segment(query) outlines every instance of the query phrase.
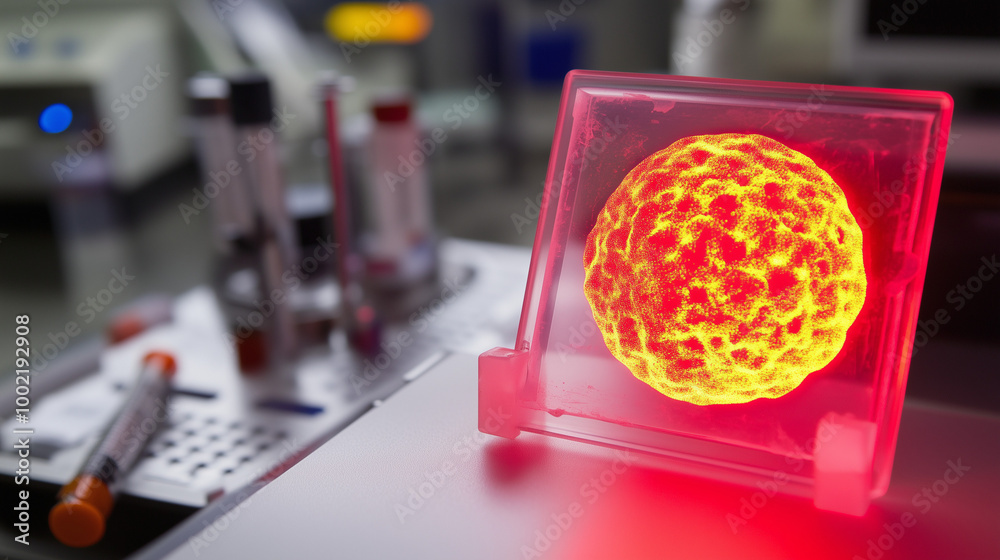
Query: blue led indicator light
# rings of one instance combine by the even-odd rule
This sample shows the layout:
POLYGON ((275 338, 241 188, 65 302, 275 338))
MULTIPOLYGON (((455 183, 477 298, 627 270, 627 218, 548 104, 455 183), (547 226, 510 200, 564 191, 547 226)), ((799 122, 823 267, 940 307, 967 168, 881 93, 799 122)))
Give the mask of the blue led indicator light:
POLYGON ((68 128, 72 121, 73 114, 70 108, 64 104, 54 104, 45 108, 42 112, 39 118, 39 126, 44 132, 53 134, 62 132, 68 128))

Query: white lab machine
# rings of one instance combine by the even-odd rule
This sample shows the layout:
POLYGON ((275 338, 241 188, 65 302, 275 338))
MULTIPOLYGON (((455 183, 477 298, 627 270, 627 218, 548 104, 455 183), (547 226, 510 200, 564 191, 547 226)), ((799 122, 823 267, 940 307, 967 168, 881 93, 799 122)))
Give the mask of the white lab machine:
POLYGON ((6 47, 0 50, 0 170, 0 197, 46 196, 53 188, 80 185, 114 186, 125 191, 137 188, 180 161, 188 151, 182 127, 186 106, 182 91, 186 74, 177 48, 175 20, 167 10, 130 6, 79 6, 57 3, 59 11, 49 17, 38 2, 0 8, 0 29, 4 29, 6 47), (54 104, 65 104, 74 115, 65 131, 47 134, 38 124, 42 110, 54 104))

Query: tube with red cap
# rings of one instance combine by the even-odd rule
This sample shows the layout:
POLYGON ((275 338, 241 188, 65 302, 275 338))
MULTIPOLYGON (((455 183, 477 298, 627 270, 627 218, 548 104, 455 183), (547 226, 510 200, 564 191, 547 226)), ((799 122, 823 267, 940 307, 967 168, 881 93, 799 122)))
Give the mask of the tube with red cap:
POLYGON ((375 122, 370 149, 371 171, 370 184, 366 190, 372 221, 364 238, 364 250, 367 262, 366 280, 381 289, 396 290, 410 288, 432 277, 436 269, 436 250, 433 232, 430 191, 425 160, 436 150, 441 136, 421 138, 415 118, 412 99, 406 94, 381 94, 372 105, 375 122))
POLYGON ((97 543, 104 535, 106 519, 112 508, 115 494, 125 476, 138 459, 142 450, 168 416, 167 406, 172 378, 176 371, 176 362, 171 354, 155 350, 144 357, 141 371, 136 384, 119 415, 104 435, 100 443, 74 479, 60 490, 57 503, 49 513, 49 527, 58 540, 69 546, 84 547, 97 543))

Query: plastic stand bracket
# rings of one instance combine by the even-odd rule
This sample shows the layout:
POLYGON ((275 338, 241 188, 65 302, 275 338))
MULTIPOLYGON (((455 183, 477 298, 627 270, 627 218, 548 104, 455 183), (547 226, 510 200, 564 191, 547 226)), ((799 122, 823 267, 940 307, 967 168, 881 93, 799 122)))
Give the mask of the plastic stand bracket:
POLYGON ((871 485, 876 425, 872 422, 857 419, 830 412, 817 424, 816 448, 814 454, 814 472, 815 486, 814 503, 817 508, 858 516, 864 515, 871 501, 871 485))
POLYGON ((479 430, 485 433, 507 438, 515 438, 520 434, 519 423, 520 414, 516 399, 519 378, 527 371, 528 352, 497 347, 482 354, 479 358, 478 423, 479 430))

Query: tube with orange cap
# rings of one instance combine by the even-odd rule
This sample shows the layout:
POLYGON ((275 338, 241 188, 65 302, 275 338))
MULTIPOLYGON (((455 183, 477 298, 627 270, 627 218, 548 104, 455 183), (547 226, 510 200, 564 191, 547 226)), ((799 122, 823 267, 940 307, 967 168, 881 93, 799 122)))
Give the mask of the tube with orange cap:
POLYGON ((138 458, 145 445, 168 416, 166 403, 170 393, 171 380, 176 370, 176 363, 172 355, 165 352, 155 351, 147 354, 143 360, 141 373, 132 392, 116 420, 112 424, 77 476, 59 491, 59 500, 49 514, 49 525, 52 532, 63 544, 76 547, 85 547, 97 543, 104 534, 106 520, 111 510, 118 486, 138 458))

